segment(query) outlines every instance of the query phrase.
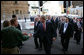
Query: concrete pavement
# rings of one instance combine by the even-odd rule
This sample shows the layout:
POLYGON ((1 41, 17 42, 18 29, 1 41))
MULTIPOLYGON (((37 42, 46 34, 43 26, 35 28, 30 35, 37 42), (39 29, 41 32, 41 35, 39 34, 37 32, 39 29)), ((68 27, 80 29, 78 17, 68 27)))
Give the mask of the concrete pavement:
MULTIPOLYGON (((34 38, 32 36, 29 40, 25 41, 24 42, 24 46, 23 46, 21 50, 20 48, 21 54, 45 54, 44 50, 40 51, 36 49, 35 50, 34 38)), ((81 54, 82 53, 83 43, 83 34, 82 32, 81 37, 80 45, 77 45, 75 40, 72 38, 71 37, 68 50, 69 51, 65 53, 68 54, 81 54)), ((64 54, 64 52, 62 50, 61 39, 59 35, 59 33, 56 40, 57 41, 53 41, 53 45, 51 51, 52 54, 64 54)), ((23 32, 32 33, 33 33, 33 30, 23 30, 23 32)))
MULTIPOLYGON (((24 44, 22 48, 21 50, 20 48, 20 54, 45 54, 44 50, 40 51, 36 49, 35 50, 34 38, 32 36, 29 40, 25 41, 24 40, 24 44)), ((75 40, 72 38, 70 39, 69 48, 67 54, 81 54, 82 53, 83 43, 83 34, 82 32, 81 37, 80 45, 77 45, 75 40)), ((64 54, 64 52, 60 49, 62 49, 61 42, 60 43, 61 39, 59 35, 58 30, 57 32, 57 37, 56 41, 53 41, 53 45, 51 51, 52 54, 64 54)), ((34 26, 34 22, 27 21, 26 24, 24 20, 21 21, 20 19, 19 23, 21 26, 22 32, 30 33, 34 33, 34 29, 33 31, 34 26)), ((1 23, 1 30, 3 28, 1 23)))

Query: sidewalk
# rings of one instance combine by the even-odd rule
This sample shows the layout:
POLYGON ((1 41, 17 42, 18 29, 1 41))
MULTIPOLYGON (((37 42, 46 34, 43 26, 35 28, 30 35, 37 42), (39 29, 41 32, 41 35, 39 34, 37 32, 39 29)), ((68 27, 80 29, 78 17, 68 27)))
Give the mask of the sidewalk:
MULTIPOLYGON (((25 20, 23 19, 19 20, 17 21, 19 22, 25 22, 25 20)), ((27 22, 31 22, 30 19, 26 19, 27 22)), ((4 20, 1 20, 1 22, 2 24, 4 20)))
MULTIPOLYGON (((34 22, 31 22, 29 18, 28 20, 27 18, 26 23, 24 19, 20 20, 18 20, 18 21, 20 25, 22 30, 27 29, 34 29, 34 22)), ((2 24, 4 20, 1 20, 1 28, 2 30, 3 26, 2 24)))
MULTIPOLYGON (((40 51, 37 49, 35 49, 35 47, 34 38, 32 36, 31 38, 25 41, 24 40, 24 44, 20 50, 20 54, 45 54, 45 52, 42 48, 42 51, 40 51)), ((83 33, 81 33, 81 38, 80 45, 77 45, 75 40, 72 38, 70 38, 69 46, 68 50, 66 54, 81 54, 82 53, 83 43, 83 33)), ((61 39, 57 30, 57 37, 56 41, 53 41, 53 45, 51 49, 51 53, 54 54, 64 54, 64 52, 62 50, 61 39)), ((27 32, 32 33, 33 33, 34 30, 22 30, 22 32, 24 32, 29 33, 27 32)))

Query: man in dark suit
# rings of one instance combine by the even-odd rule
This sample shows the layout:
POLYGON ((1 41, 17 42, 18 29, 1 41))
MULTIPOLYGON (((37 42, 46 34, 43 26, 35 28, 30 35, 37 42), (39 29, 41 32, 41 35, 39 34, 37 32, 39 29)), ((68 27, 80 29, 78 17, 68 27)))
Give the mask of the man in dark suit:
MULTIPOLYGON (((57 29, 58 23, 55 16, 54 15, 52 19, 51 20, 52 26, 54 29, 54 33, 56 39, 57 37, 57 29)), ((52 39, 52 41, 53 41, 53 40, 52 39)), ((53 45, 53 42, 52 43, 53 45)))
POLYGON ((73 31, 72 28, 73 28, 71 24, 70 25, 69 20, 67 16, 65 19, 65 23, 62 23, 62 25, 59 32, 61 35, 61 41, 63 49, 63 51, 67 51, 68 49, 69 41, 71 36, 72 37, 73 36, 72 31, 73 31))
POLYGON ((77 44, 80 44, 81 37, 82 27, 79 19, 78 18, 75 26, 75 32, 74 37, 76 41, 77 44))
POLYGON ((34 37, 35 47, 36 45, 35 49, 42 48, 42 43, 40 41, 39 36, 37 32, 38 26, 40 23, 40 19, 39 21, 40 17, 36 17, 34 21, 34 37), (38 39, 39 39, 40 45, 39 47, 38 39))
MULTIPOLYGON (((53 25, 51 25, 54 29, 54 34, 55 36, 53 37, 57 38, 57 24, 55 16, 52 17, 52 19, 50 15, 48 15, 47 18, 46 22, 49 22, 53 25)), ((53 40, 52 38, 51 44, 53 44, 53 40)))
MULTIPOLYGON (((41 16, 41 22, 38 27, 38 31, 36 32, 41 36, 39 36, 43 44, 44 49, 46 53, 47 54, 51 54, 51 45, 52 37, 56 36, 54 34, 54 30, 51 23, 50 22, 46 22, 45 16, 41 16)), ((53 38, 54 41, 56 38, 53 38)))

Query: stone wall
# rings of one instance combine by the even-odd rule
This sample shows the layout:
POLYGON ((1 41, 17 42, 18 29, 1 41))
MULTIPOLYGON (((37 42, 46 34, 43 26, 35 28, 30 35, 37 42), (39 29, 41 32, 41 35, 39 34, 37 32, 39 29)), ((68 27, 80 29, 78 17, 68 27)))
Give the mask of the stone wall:
POLYGON ((17 1, 17 3, 15 3, 15 1, 1 1, 1 20, 3 20, 3 19, 11 19, 13 14, 16 14, 18 16, 19 19, 19 16, 22 16, 23 19, 23 16, 25 16, 25 14, 28 15, 28 10, 29 10, 29 7, 28 7, 28 1, 17 1), (17 14, 17 10, 18 10, 18 14, 17 14), (18 16, 18 15, 20 15, 18 16))

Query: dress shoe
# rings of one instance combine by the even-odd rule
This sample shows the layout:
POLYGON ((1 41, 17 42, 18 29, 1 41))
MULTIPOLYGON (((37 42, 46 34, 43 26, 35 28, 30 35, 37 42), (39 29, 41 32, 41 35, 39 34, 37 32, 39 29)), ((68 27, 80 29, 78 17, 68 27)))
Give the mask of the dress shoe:
POLYGON ((39 50, 42 50, 42 48, 39 48, 39 50))
POLYGON ((38 49, 38 47, 35 47, 35 49, 38 49))

